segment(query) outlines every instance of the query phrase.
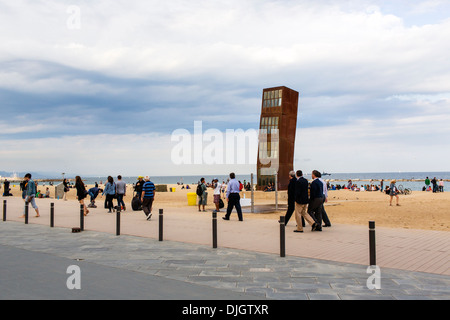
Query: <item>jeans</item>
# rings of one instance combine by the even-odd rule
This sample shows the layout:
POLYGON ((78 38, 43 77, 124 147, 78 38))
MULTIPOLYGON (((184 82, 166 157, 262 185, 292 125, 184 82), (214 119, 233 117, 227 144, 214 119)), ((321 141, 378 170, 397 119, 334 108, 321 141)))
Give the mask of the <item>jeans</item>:
POLYGON ((112 194, 107 194, 106 197, 105 204, 105 208, 108 208, 110 212, 113 207, 113 201, 114 195, 112 194))
POLYGON ((121 206, 123 206, 125 209, 125 204, 123 200, 124 194, 117 194, 117 200, 118 204, 116 205, 121 206))

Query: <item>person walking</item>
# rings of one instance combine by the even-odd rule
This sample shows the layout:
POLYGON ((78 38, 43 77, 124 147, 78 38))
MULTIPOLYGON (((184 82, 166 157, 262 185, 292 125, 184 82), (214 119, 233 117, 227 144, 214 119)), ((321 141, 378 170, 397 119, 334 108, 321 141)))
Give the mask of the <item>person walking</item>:
POLYGON ((80 176, 76 176, 75 180, 76 180, 75 186, 77 191, 77 198, 79 202, 83 207, 84 212, 84 216, 86 216, 89 212, 86 205, 85 206, 84 199, 86 198, 87 192, 84 184, 80 176))
POLYGON ((114 179, 110 176, 108 176, 104 191, 103 191, 102 195, 106 195, 105 204, 105 208, 109 209, 109 213, 111 213, 113 209, 115 211, 113 204, 113 200, 115 195, 116 195, 116 184, 114 183, 114 179))
POLYGON ((288 193, 288 207, 285 216, 285 225, 287 225, 292 215, 295 211, 295 189, 297 180, 295 171, 291 171, 289 174, 290 182, 289 180, 287 195, 288 193))
MULTIPOLYGON (((35 209, 36 215, 35 217, 40 217, 39 210, 38 206, 36 204, 35 199, 37 191, 36 190, 36 186, 35 182, 31 179, 32 177, 31 173, 27 173, 24 178, 26 182, 26 188, 25 199, 24 199, 26 204, 31 203, 32 207, 35 209)), ((25 214, 21 217, 25 219, 25 214)))
POLYGON ((201 206, 203 206, 203 212, 206 212, 205 207, 207 203, 207 189, 204 178, 202 178, 201 177, 200 182, 197 187, 197 191, 196 191, 198 198, 198 211, 201 212, 201 206))
POLYGON ((313 230, 316 228, 316 222, 314 218, 308 213, 307 214, 307 209, 309 201, 308 190, 308 181, 304 178, 301 170, 298 170, 296 173, 297 180, 295 186, 295 217, 297 224, 297 229, 293 231, 302 234, 303 230, 304 219, 309 223, 313 230))
POLYGON ((394 195, 396 198, 396 205, 399 206, 400 206, 399 201, 398 190, 395 184, 396 184, 396 180, 392 180, 390 184, 389 190, 390 200, 390 206, 392 206, 392 202, 394 195))
POLYGON ((118 207, 121 207, 121 210, 125 212, 126 208, 125 204, 123 200, 126 195, 126 191, 127 187, 126 183, 122 180, 122 176, 120 175, 117 176, 118 180, 116 184, 116 188, 117 204, 118 207))
POLYGON ((241 210, 240 201, 240 197, 239 193, 240 191, 240 187, 239 183, 236 179, 235 177, 235 173, 230 173, 230 180, 227 186, 227 190, 226 195, 228 204, 227 208, 227 212, 224 218, 223 216, 224 221, 225 220, 230 220, 230 216, 233 209, 235 207, 237 212, 239 221, 243 221, 242 208, 241 210))
POLYGON ((321 174, 316 170, 312 170, 312 176, 313 180, 310 187, 310 199, 308 207, 308 213, 315 218, 316 225, 312 227, 312 231, 322 231, 322 214, 324 198, 323 191, 323 185, 321 181, 320 181, 318 177, 321 174))
POLYGON ((152 207, 155 195, 155 187, 154 183, 150 181, 150 179, 147 175, 145 178, 145 183, 143 184, 141 200, 144 213, 146 215, 148 222, 151 218, 152 214, 152 207))

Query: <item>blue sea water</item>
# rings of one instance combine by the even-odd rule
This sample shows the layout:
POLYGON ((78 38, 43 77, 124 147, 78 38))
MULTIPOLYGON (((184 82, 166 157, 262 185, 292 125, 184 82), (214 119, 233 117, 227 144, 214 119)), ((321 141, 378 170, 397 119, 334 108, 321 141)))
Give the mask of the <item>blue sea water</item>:
MULTIPOLYGON (((385 173, 331 173, 322 177, 325 180, 329 179, 331 184, 347 185, 349 179, 359 186, 369 184, 369 180, 373 178, 373 184, 379 185, 382 178, 385 186, 393 179, 397 179, 397 186, 401 185, 414 191, 421 191, 425 184, 424 181, 427 176, 430 180, 436 177, 436 179, 450 180, 450 172, 387 172, 385 173)), ((179 183, 188 184, 197 184, 200 178, 204 177, 206 182, 210 182, 216 177, 220 182, 228 180, 228 174, 223 175, 216 175, 194 176, 189 175, 183 176, 152 176, 151 179, 155 184, 175 184, 179 183)), ((82 177, 86 184, 103 183, 107 182, 107 177, 82 177)), ((249 182, 251 178, 250 174, 236 175, 237 179, 243 182, 245 181, 249 182)), ((123 177, 123 180, 127 183, 132 184, 137 181, 137 176, 123 177)), ((444 190, 450 187, 450 183, 446 181, 444 184, 444 190)), ((310 173, 304 177, 310 179, 310 173)), ((256 174, 254 177, 254 183, 256 183, 256 174)), ((72 179, 71 177, 66 177, 72 179)))

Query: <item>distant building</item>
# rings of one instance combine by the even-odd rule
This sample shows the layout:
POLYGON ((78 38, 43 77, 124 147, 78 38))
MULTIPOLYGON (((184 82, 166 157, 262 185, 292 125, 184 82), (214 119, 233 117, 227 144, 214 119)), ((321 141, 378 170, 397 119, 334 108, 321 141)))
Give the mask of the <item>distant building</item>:
POLYGON ((257 170, 257 182, 258 190, 263 190, 267 185, 275 183, 275 174, 278 174, 278 190, 287 190, 289 182, 289 172, 293 170, 294 155, 297 120, 299 93, 284 86, 271 88, 263 89, 262 108, 260 123, 260 127, 257 170))

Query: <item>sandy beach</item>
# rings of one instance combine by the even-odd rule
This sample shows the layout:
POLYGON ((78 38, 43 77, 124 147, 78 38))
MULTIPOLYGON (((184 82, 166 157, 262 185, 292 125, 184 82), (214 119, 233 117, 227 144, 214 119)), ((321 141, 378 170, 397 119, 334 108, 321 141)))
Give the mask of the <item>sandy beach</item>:
MULTIPOLYGON (((355 225, 367 225, 370 220, 376 221, 377 226, 393 228, 414 229, 444 231, 450 231, 450 192, 436 193, 416 191, 409 195, 400 195, 400 206, 389 206, 389 196, 381 192, 358 192, 347 190, 339 190, 337 191, 329 191, 329 197, 325 208, 332 223, 355 225)), ((188 190, 184 189, 176 185, 168 185, 168 189, 175 188, 175 192, 157 192, 155 200, 158 207, 177 208, 189 208, 188 212, 192 212, 192 207, 188 207, 187 193, 195 193, 195 186, 188 190)), ((285 214, 287 199, 286 191, 280 191, 277 198, 281 208, 276 212, 246 214, 246 219, 269 219, 278 220, 280 216, 285 214)), ((275 204, 275 193, 257 191, 255 195, 255 205, 275 204)), ((131 210, 131 202, 133 194, 133 188, 130 184, 124 200, 128 210, 131 210)), ((206 208, 209 212, 214 209, 213 198, 213 190, 208 188, 208 204, 206 208)), ((96 200, 97 210, 102 210, 105 197, 100 195, 96 200)), ((12 195, 20 196, 19 186, 11 183, 12 195)), ((66 198, 70 200, 76 200, 76 190, 71 188, 66 198)), ((251 192, 243 192, 241 197, 251 198, 251 192)), ((50 187, 51 197, 54 198, 54 187, 50 187)), ((45 187, 41 185, 38 189, 45 192, 45 187)), ((89 184, 86 188, 92 188, 89 184)), ((395 197, 393 203, 395 204, 395 197)))

